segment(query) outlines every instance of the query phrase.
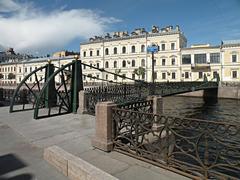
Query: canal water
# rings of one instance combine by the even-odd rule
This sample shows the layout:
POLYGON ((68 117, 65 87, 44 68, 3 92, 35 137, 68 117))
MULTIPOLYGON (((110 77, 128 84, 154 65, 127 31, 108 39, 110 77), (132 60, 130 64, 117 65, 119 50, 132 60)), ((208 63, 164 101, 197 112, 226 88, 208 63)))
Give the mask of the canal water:
POLYGON ((184 117, 200 119, 211 120, 239 123, 240 119, 240 100, 228 99, 218 99, 217 102, 211 102, 205 103, 203 99, 204 98, 194 97, 170 96, 172 97, 164 97, 163 100, 164 114, 175 116, 179 116, 184 117))

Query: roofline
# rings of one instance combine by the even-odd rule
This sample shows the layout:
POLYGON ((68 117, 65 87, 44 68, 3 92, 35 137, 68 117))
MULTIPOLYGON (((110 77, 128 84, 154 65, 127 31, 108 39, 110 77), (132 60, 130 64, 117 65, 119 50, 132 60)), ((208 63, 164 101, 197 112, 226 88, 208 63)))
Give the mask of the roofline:
POLYGON ((173 30, 169 32, 153 33, 149 34, 145 33, 147 34, 137 35, 131 36, 121 37, 108 39, 96 40, 92 42, 84 42, 80 43, 80 46, 83 45, 93 44, 100 43, 115 41, 123 40, 134 39, 148 37, 162 36, 169 35, 179 34, 182 35, 186 40, 186 38, 181 31, 180 31, 173 30))

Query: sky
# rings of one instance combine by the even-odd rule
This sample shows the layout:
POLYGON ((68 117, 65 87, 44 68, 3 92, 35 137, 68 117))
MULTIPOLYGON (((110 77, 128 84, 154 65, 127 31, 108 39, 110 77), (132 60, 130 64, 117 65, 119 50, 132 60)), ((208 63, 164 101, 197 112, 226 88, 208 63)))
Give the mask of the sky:
POLYGON ((97 35, 103 35, 108 32, 121 31, 126 31, 130 32, 137 28, 142 27, 149 31, 152 25, 156 25, 160 27, 164 27, 168 25, 179 25, 181 30, 183 31, 188 41, 188 47, 192 44, 207 43, 214 45, 218 45, 223 40, 240 39, 240 0, 144 0, 51 0, 0 0, 0 47, 13 47, 17 52, 38 55, 50 54, 55 51, 64 50, 75 51, 79 51, 79 46, 81 42, 88 41, 88 38, 97 35))

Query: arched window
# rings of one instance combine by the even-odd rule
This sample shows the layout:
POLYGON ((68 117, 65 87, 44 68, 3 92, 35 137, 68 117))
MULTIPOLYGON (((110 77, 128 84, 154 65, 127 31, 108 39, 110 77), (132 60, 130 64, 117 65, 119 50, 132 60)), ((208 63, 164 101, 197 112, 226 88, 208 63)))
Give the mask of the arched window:
POLYGON ((86 51, 84 51, 83 54, 84 57, 86 57, 86 51))
POLYGON ((99 56, 100 55, 100 51, 98 49, 97 51, 97 56, 99 56))
POLYGON ((135 53, 135 46, 132 46, 131 51, 133 53, 135 53))
POLYGON ((105 55, 109 55, 109 51, 107 47, 105 50, 105 55))
POLYGON ((114 68, 117 68, 117 61, 114 61, 114 68))
POLYGON ((141 45, 141 52, 145 52, 145 45, 141 45))
POLYGON ((107 60, 105 63, 105 68, 109 68, 109 64, 107 60))
POLYGON ((126 61, 124 59, 122 62, 122 67, 126 67, 126 61))
POLYGON ((125 54, 126 52, 126 47, 124 45, 122 48, 122 53, 125 54))
POLYGON ((115 47, 114 50, 114 54, 117 54, 117 47, 115 47))
POLYGON ((132 67, 135 67, 135 60, 132 60, 132 67))
POLYGON ((145 66, 145 59, 142 59, 141 62, 141 66, 145 66))
POLYGON ((90 50, 90 56, 94 55, 93 54, 92 50, 91 52, 90 50))

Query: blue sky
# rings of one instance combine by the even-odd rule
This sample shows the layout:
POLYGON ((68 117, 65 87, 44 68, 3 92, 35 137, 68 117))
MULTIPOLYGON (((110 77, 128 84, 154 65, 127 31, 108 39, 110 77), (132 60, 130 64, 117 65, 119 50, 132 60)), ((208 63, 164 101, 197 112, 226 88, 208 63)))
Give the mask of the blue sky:
MULTIPOLYGON (((240 0, 203 0, 199 1, 193 0, 121 0, 123 1, 109 0, 41 0, 30 1, 24 0, 0 0, 0 22, 0 26, 5 24, 1 21, 13 25, 16 23, 20 31, 25 32, 16 37, 14 42, 9 42, 7 38, 3 41, 0 36, 0 45, 10 46, 14 43, 19 51, 27 51, 37 53, 45 53, 63 49, 78 51, 80 42, 85 41, 92 35, 99 35, 108 32, 127 30, 130 32, 135 28, 140 27, 144 27, 149 31, 152 25, 157 25, 161 27, 169 25, 180 25, 181 30, 184 32, 188 40, 188 45, 199 43, 203 43, 220 44, 221 40, 234 39, 240 39, 240 0), (67 26, 58 25, 61 23, 49 23, 49 19, 56 19, 67 26), (33 39, 25 42, 23 39, 28 38, 27 31, 33 39), (1 10, 1 1, 3 7, 4 3, 8 11, 1 10), (33 28, 37 24, 46 31, 33 28), (14 3, 6 6, 6 1, 14 3), (58 29, 50 26, 59 26, 58 29), (39 39, 34 38, 40 34, 39 39), (44 35, 46 35, 46 40, 44 40, 44 35), (24 41, 24 43, 19 43, 19 41, 24 41), (21 25, 18 21, 22 21, 21 25), (64 40, 60 41, 61 37, 64 40)), ((0 33, 4 35, 4 31, 0 27, 0 33)), ((19 31, 13 31, 14 34, 19 34, 19 31)), ((7 25, 9 29, 13 27, 7 25)), ((5 31, 9 31, 6 27, 5 31)))

